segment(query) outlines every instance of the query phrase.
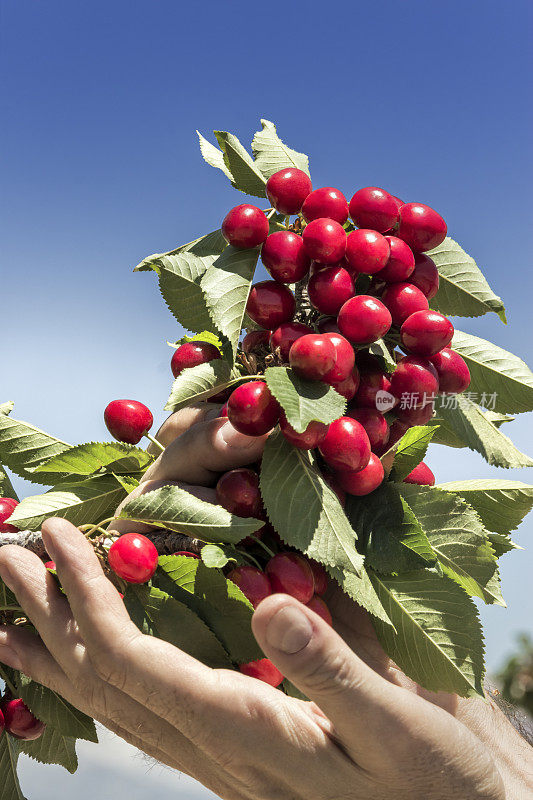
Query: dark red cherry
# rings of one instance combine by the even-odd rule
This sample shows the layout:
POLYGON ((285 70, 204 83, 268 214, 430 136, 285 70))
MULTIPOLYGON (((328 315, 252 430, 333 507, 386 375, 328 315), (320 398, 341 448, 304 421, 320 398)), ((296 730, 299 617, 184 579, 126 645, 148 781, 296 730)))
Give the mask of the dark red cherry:
POLYGON ((269 235, 262 247, 261 256, 263 263, 275 280, 281 283, 295 283, 302 279, 309 271, 311 260, 306 251, 303 242, 302 237, 290 231, 278 231, 269 235))
POLYGON ((400 335, 403 347, 412 353, 428 357, 434 355, 450 344, 454 334, 454 327, 448 318, 438 312, 430 310, 421 310, 410 315, 403 323, 400 330, 400 335))
POLYGON ((412 314, 417 311, 423 310, 427 310, 429 306, 426 296, 415 286, 410 283, 395 283, 388 286, 382 294, 382 301, 389 310, 391 314, 393 324, 399 326, 412 314))
POLYGON ((274 593, 283 593, 288 594, 303 603, 308 603, 314 593, 314 577, 309 561, 302 555, 292 552, 281 552, 270 559, 265 568, 265 572, 269 579, 274 593))
POLYGON ((231 570, 227 576, 228 579, 237 585, 255 609, 261 601, 272 594, 272 588, 269 580, 265 573, 253 566, 246 565, 238 566, 231 570))
POLYGON ((250 381, 236 388, 232 393, 228 401, 228 418, 234 428, 244 434, 251 436, 261 436, 272 430, 278 422, 280 410, 279 404, 272 395, 265 381, 250 381))
POLYGON ((319 218, 329 218, 343 225, 348 218, 348 203, 344 195, 339 190, 332 187, 322 187, 311 192, 306 198, 303 204, 302 211, 304 218, 308 223, 319 218))
POLYGON ((1 705, 1 710, 3 725, 0 725, 0 734, 5 724, 6 732, 16 739, 27 741, 32 741, 38 739, 44 732, 46 725, 35 717, 20 697, 15 699, 4 700, 1 705))
POLYGON ((335 362, 333 367, 322 379, 327 383, 332 384, 337 384, 347 379, 354 369, 355 361, 355 354, 352 346, 345 337, 338 333, 324 333, 323 336, 327 337, 333 345, 335 352, 335 362))
POLYGON ((434 261, 430 257, 423 253, 417 253, 415 257, 415 267, 409 278, 409 282, 418 287, 425 295, 430 300, 435 296, 439 287, 439 273, 434 261))
POLYGON ((247 518, 252 517, 261 518, 263 511, 263 504, 259 487, 259 477, 252 469, 240 468, 225 472, 219 479, 216 486, 216 496, 218 504, 235 516, 247 518))
POLYGON ((184 343, 177 348, 174 353, 171 360, 171 369, 175 378, 186 368, 194 367, 207 362, 221 358, 221 354, 218 348, 212 343, 201 341, 194 341, 184 343))
POLYGON ((389 426, 383 414, 375 408, 363 407, 358 408, 352 408, 347 412, 347 416, 351 417, 359 422, 364 428, 368 435, 371 447, 374 452, 378 448, 382 448, 387 444, 389 437, 389 426))
POLYGON ((332 315, 337 313, 345 302, 354 295, 354 283, 350 273, 339 265, 333 265, 314 272, 308 283, 308 292, 310 301, 317 310, 324 314, 332 315))
POLYGON ((376 399, 379 392, 391 392, 391 384, 388 375, 377 368, 370 369, 364 369, 360 374, 360 381, 358 389, 355 395, 354 400, 357 406, 362 407, 376 408, 376 399))
POLYGON ((422 407, 428 403, 430 398, 438 392, 439 385, 437 372, 430 360, 417 356, 405 356, 397 363, 396 368, 391 377, 390 386, 390 392, 405 406, 407 404, 412 408, 422 407))
POLYGON ((302 377, 309 380, 322 380, 326 374, 332 370, 335 364, 335 347, 326 334, 307 334, 297 339, 290 348, 289 361, 291 368, 302 377))
POLYGON ((320 318, 316 324, 317 328, 320 333, 340 333, 337 323, 337 317, 329 316, 320 318))
POLYGON ((376 277, 388 283, 404 282, 408 280, 415 267, 415 257, 412 251, 404 241, 395 236, 386 236, 390 251, 389 258, 385 266, 376 275, 376 277))
POLYGON ((350 374, 344 380, 337 382, 333 382, 323 380, 331 384, 332 388, 349 401, 353 399, 359 387, 360 377, 358 369, 354 365, 354 367, 350 374))
POLYGON ((332 616, 330 611, 323 599, 316 595, 305 605, 312 611, 320 616, 328 625, 332 626, 333 624, 332 616))
POLYGON ((279 423, 283 436, 294 446, 300 449, 308 450, 316 448, 322 442, 326 435, 328 429, 327 425, 318 421, 311 421, 303 433, 297 433, 293 427, 288 422, 282 409, 280 415, 280 419, 279 423))
POLYGON ((392 320, 390 312, 381 301, 368 295, 357 295, 346 302, 339 311, 338 323, 341 334, 354 344, 369 344, 381 338, 391 328, 392 320))
POLYGON ((433 416, 434 410, 434 398, 428 394, 427 398, 428 402, 424 405, 417 407, 411 407, 409 397, 404 404, 400 403, 394 410, 399 420, 410 426, 422 426, 427 424, 433 416))
POLYGON ((351 470, 339 472, 337 476, 340 484, 347 493, 357 496, 363 496, 370 493, 380 486, 384 479, 384 468, 379 458, 373 453, 371 453, 368 463, 362 470, 356 471, 351 470))
POLYGON ((313 574, 315 595, 323 596, 328 589, 329 581, 328 575, 323 565, 316 561, 312 560, 309 561, 313 574))
POLYGON ((266 186, 266 195, 274 208, 280 213, 286 215, 297 214, 300 210, 305 199, 312 190, 312 184, 308 175, 301 170, 291 167, 279 171, 273 174, 268 180, 266 186))
POLYGON ((448 394, 455 394, 464 392, 469 386, 471 378, 469 369, 463 358, 456 352, 449 347, 445 347, 435 355, 430 358, 437 371, 439 378, 439 391, 448 394))
POLYGON ((423 252, 433 249, 443 242, 447 233, 447 227, 443 218, 429 206, 418 203, 406 203, 400 209, 397 236, 402 239, 416 252, 423 252))
POLYGON ((270 331, 266 330, 254 330, 247 333, 244 337, 242 343, 242 348, 244 353, 249 354, 257 349, 260 349, 268 346, 270 337, 270 331))
POLYGON ((263 328, 271 330, 292 319, 295 308, 295 299, 288 287, 277 282, 266 280, 252 286, 246 308, 247 313, 254 322, 263 328))
POLYGON ((372 275, 381 271, 387 264, 390 254, 390 248, 389 243, 385 237, 380 233, 374 230, 364 229, 359 229, 349 233, 346 242, 346 259, 352 269, 358 272, 372 275))
POLYGON ((366 187, 357 191, 351 199, 349 206, 349 212, 352 219, 359 228, 366 228, 373 229, 382 233, 389 230, 396 224, 398 217, 398 199, 379 187, 366 187))
POLYGON ((288 322, 281 325, 273 331, 270 337, 270 349, 275 354, 279 349, 279 355, 282 360, 288 362, 290 349, 293 343, 302 336, 308 334, 312 334, 313 330, 308 326, 302 323, 296 322, 288 322))
POLYGON ((19 505, 18 501, 12 498, 0 498, 0 533, 17 532, 19 529, 5 521, 13 514, 15 508, 19 505))
POLYGON ((363 468, 368 462, 371 450, 367 433, 360 423, 349 417, 342 417, 330 424, 327 435, 319 447, 320 452, 326 462, 335 470, 358 470, 363 468))
POLYGON ((256 206, 249 204, 243 204, 235 207, 230 210, 222 222, 222 233, 227 242, 234 247, 241 249, 246 249, 255 247, 263 243, 267 237, 269 230, 269 222, 264 212, 256 206))
POLYGON ((436 481, 435 476, 429 467, 422 460, 410 473, 404 480, 404 482, 413 484, 422 485, 434 486, 436 481))
POLYGON ((346 234, 343 227, 337 222, 328 218, 319 218, 309 223, 305 228, 302 235, 303 241, 308 255, 314 260, 324 264, 336 264, 344 257, 346 249, 346 234))

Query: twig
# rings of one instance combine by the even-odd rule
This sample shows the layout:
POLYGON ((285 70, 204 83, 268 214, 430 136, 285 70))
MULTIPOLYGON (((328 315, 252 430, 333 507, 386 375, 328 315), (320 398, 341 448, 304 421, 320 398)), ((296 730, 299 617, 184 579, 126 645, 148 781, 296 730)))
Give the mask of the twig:
MULTIPOLYGON (((202 547, 205 543, 182 534, 168 530, 157 529, 142 534, 153 542, 159 554, 164 555, 172 554, 177 551, 186 550, 199 554, 202 547)), ((29 550, 41 558, 49 558, 41 537, 40 532, 20 531, 15 533, 6 533, 0 534, 0 546, 14 544, 29 550)))

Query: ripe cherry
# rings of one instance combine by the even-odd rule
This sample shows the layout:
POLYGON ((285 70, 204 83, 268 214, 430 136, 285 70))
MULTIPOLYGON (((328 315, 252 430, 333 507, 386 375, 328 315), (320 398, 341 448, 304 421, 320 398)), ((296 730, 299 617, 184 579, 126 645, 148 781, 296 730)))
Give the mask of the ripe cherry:
POLYGON ((175 350, 171 360, 171 369, 175 379, 185 368, 189 368, 221 358, 221 354, 218 348, 212 343, 201 341, 193 341, 184 343, 175 350))
POLYGON ((339 382, 332 382, 324 380, 329 383, 335 391, 349 401, 353 399, 359 387, 360 377, 357 367, 354 367, 352 371, 347 378, 339 382))
POLYGON ((430 358, 437 371, 439 378, 439 391, 448 394, 455 394, 464 392, 470 384, 471 377, 469 369, 463 358, 455 351, 448 347, 446 347, 430 358))
POLYGON ((295 308, 295 299, 288 287, 277 282, 266 280, 252 286, 247 303, 246 310, 251 319, 263 328, 271 330, 292 319, 295 308))
POLYGON ((349 211, 351 218, 358 227, 373 229, 382 233, 392 228, 396 223, 398 216, 398 200, 386 191, 377 187, 366 187, 357 191, 350 200, 349 211))
POLYGON ((319 218, 309 223, 305 228, 302 235, 303 241, 308 255, 314 260, 324 264, 333 264, 337 263, 344 257, 346 249, 346 234, 343 227, 337 222, 328 218, 319 218))
POLYGON ((395 236, 386 236, 390 251, 389 258, 385 266, 377 273, 376 277, 389 283, 403 282, 407 280, 412 273, 415 267, 415 257, 412 251, 404 241, 395 236))
POLYGON ((4 521, 12 515, 15 508, 19 505, 18 501, 12 498, 0 498, 0 533, 17 532, 18 528, 4 521))
POLYGON ((434 486, 436 481, 435 476, 429 467, 423 461, 414 468, 404 480, 404 482, 413 484, 422 485, 434 486))
POLYGON ((158 559, 158 553, 153 543, 146 537, 137 533, 128 533, 120 536, 111 546, 108 553, 108 561, 111 568, 118 576, 130 583, 140 584, 148 582, 156 571, 158 559))
POLYGON ((266 184, 266 195, 274 208, 280 213, 286 215, 296 214, 301 210, 304 200, 312 190, 312 184, 308 175, 304 172, 296 168, 287 168, 274 173, 268 180, 266 184))
POLYGON ((302 603, 308 603, 314 593, 314 582, 313 573, 309 561, 300 554, 292 552, 280 552, 267 563, 265 571, 269 579, 274 593, 284 593, 294 597, 302 603))
POLYGON ((272 594, 272 588, 269 580, 265 573, 253 566, 245 565, 235 567, 227 576, 228 579, 237 585, 255 609, 261 601, 272 594))
POLYGON ((450 344, 454 334, 454 327, 448 318, 438 312, 430 310, 421 310, 410 315, 403 323, 400 330, 401 343, 409 352, 423 356, 432 356, 450 344))
POLYGON ((217 416, 218 417, 226 417, 228 416, 228 412, 227 401, 221 408, 217 416))
POLYGON ((337 317, 329 316, 320 318, 316 324, 317 328, 320 333, 340 333, 337 323, 337 317))
POLYGON ((385 448, 384 447, 384 452, 394 446, 403 436, 411 426, 408 424, 397 419, 392 422, 390 427, 390 431, 389 440, 385 448))
POLYGON ((134 400, 120 399, 109 403, 104 412, 104 421, 111 435, 118 441, 131 444, 137 444, 153 425, 153 415, 146 405, 134 400))
POLYGON ((280 416, 280 427, 283 435, 292 445, 300 449, 308 450, 316 448, 322 442, 326 435, 328 428, 326 424, 315 420, 311 421, 303 433, 297 433, 294 429, 288 422, 285 414, 282 409, 280 416))
POLYGON ((269 232, 269 223, 264 212, 256 206, 249 204, 242 204, 231 209, 227 214, 222 223, 222 234, 229 244, 239 249, 246 249, 256 247, 265 241, 269 232))
POLYGON ((296 340, 305 335, 313 333, 313 330, 308 326, 302 323, 296 322, 288 322, 281 325, 273 331, 270 337, 270 348, 273 353, 279 352, 280 358, 286 362, 289 360, 289 354, 291 346, 296 340))
POLYGON ((46 728, 46 724, 37 719, 25 704, 21 698, 4 701, 1 706, 6 732, 18 740, 31 741, 38 739, 42 734, 46 728))
POLYGON ((368 435, 372 450, 374 451, 378 448, 382 448, 387 444, 389 437, 389 426, 383 414, 375 408, 361 407, 351 409, 347 412, 347 416, 351 417, 361 423, 368 435))
POLYGON ((332 187, 322 187, 311 192, 306 198, 303 204, 302 211, 304 218, 308 223, 319 218, 329 218, 343 225, 348 218, 348 203, 342 192, 332 187))
POLYGON ((262 248, 261 257, 263 263, 275 280, 282 283, 295 283, 302 279, 309 271, 311 260, 306 251, 303 242, 302 237, 290 231, 278 231, 268 236, 262 248))
POLYGON ((397 363, 396 368, 391 377, 390 391, 400 402, 404 398, 412 408, 422 407, 427 404, 439 388, 437 371, 431 362, 424 358, 416 356, 405 356, 397 363))
POLYGON ((268 347, 270 335, 270 331, 264 330, 254 330, 247 333, 244 337, 242 343, 242 349, 244 353, 249 354, 257 349, 261 349, 263 347, 268 347))
POLYGON ((239 671, 247 676, 258 679, 274 687, 280 686, 284 678, 282 674, 269 659, 264 658, 247 663, 239 665, 239 671))
POLYGON ((55 562, 50 560, 44 563, 45 568, 49 570, 56 570, 56 566, 55 562))
POLYGON ((338 265, 333 265, 316 271, 310 278, 308 284, 309 299, 315 308, 322 313, 332 315, 337 313, 345 302, 354 295, 354 283, 349 271, 338 265))
POLYGON ((334 345, 326 335, 320 334, 306 334, 296 340, 290 348, 289 361, 291 368, 300 376, 309 380, 321 380, 334 367, 336 351, 334 345))
MULTIPOLYGON (((330 424, 327 435, 319 447, 320 452, 327 463, 336 470, 359 470, 365 467, 369 460, 371 449, 368 436, 362 425, 357 421, 349 417, 341 417, 330 424)), ((344 487, 339 480, 340 485, 344 487)))
POLYGON ((426 425, 432 418, 434 411, 434 402, 432 398, 428 397, 428 401, 425 405, 417 407, 409 407, 409 401, 403 409, 401 404, 394 410, 399 420, 409 425, 409 427, 413 426, 426 425))
POLYGON ((260 436, 265 434, 275 427, 279 418, 280 408, 278 403, 271 393, 265 381, 250 381, 236 388, 232 393, 228 401, 228 418, 234 428, 244 434, 251 436, 260 436))
POLYGON ((354 402, 360 407, 376 408, 376 398, 378 392, 390 392, 391 388, 391 384, 388 375, 378 368, 375 367, 370 369, 364 369, 360 374, 360 380, 359 387, 354 398, 354 402))
POLYGON ((338 318, 338 323, 341 334, 354 344, 369 344, 381 338, 391 328, 392 320, 390 312, 381 301, 368 295, 357 295, 346 302, 339 311, 338 318))
POLYGON ((418 287, 425 295, 430 300, 435 296, 439 287, 439 273, 434 261, 430 257, 423 253, 417 253, 415 257, 415 267, 409 278, 409 282, 418 287))
POLYGON ((180 551, 177 551, 172 554, 175 556, 183 556, 196 559, 197 560, 201 560, 201 558, 199 554, 188 551, 182 551, 184 550, 180 551))
POLYGON ((399 224, 397 232, 397 236, 402 239, 416 252, 423 252, 433 249, 443 242, 447 233, 447 227, 443 218, 429 206, 418 203, 406 203, 399 210, 399 224))
POLYGON ((253 470, 245 468, 230 470, 223 474, 219 479, 216 486, 216 496, 218 504, 237 517, 261 517, 263 513, 263 505, 259 485, 259 477, 253 470))
MULTIPOLYGON (((344 381, 351 375, 354 370, 355 360, 355 354, 352 346, 345 337, 338 333, 322 333, 324 337, 328 338, 333 345, 335 352, 335 362, 333 368, 322 378, 325 382, 333 385, 344 381)), ((358 377, 358 371, 356 370, 357 374, 352 377, 358 377)))
POLYGON ((395 283, 388 286, 383 293, 382 300, 391 313, 392 321, 394 325, 401 326, 404 321, 416 311, 427 310, 429 306, 426 296, 415 286, 410 283, 395 283))
POLYGON ((331 614, 326 604, 320 596, 314 595, 311 599, 306 605, 312 611, 320 616, 328 625, 332 626, 333 622, 331 614))
POLYGON ((380 486, 384 479, 384 468, 378 456, 371 452, 368 463, 362 470, 356 471, 351 470, 339 472, 338 477, 339 482, 343 489, 351 495, 360 496, 364 496, 370 493, 380 486))
POLYGON ((380 233, 373 230, 363 229, 358 229, 348 234, 346 244, 346 259, 352 269, 358 272, 372 275, 381 271, 386 265, 389 259, 390 253, 389 241, 380 233))

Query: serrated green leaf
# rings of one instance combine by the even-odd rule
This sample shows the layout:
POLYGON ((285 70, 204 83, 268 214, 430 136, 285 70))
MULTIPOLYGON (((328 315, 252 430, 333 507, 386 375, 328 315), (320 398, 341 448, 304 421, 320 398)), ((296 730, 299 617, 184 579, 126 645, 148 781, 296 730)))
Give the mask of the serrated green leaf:
POLYGON ((241 380, 240 374, 235 370, 223 359, 215 359, 215 360, 192 367, 184 369, 174 381, 170 395, 165 406, 165 410, 176 411, 181 408, 204 400, 237 383, 241 380))
POLYGON ((208 256, 214 256, 220 254, 227 245, 220 228, 210 233, 165 253, 158 253, 148 256, 134 268, 134 271, 153 271, 159 274, 161 270, 160 259, 182 253, 189 252, 199 257, 208 256))
POLYGON ((0 737, 0 774, 2 781, 0 785, 0 800, 26 800, 21 789, 17 773, 17 766, 20 749, 19 742, 11 736, 5 734, 0 737))
POLYGON ((309 161, 307 156, 288 147, 278 136, 275 125, 270 121, 261 119, 262 130, 255 133, 252 143, 252 151, 255 157, 256 166, 264 176, 269 177, 280 170, 290 167, 295 167, 309 175, 309 161))
MULTIPOLYGON (((395 481, 403 481, 418 464, 424 459, 430 442, 436 431, 436 427, 424 426, 414 426, 408 429, 399 441, 393 448, 395 453, 393 465, 393 470, 391 474, 391 479, 395 481)), ((386 453, 383 458, 386 458, 386 453)))
POLYGON ((55 692, 20 673, 17 686, 20 696, 38 719, 66 736, 97 743, 98 739, 94 722, 89 716, 77 709, 55 692))
POLYGON ((37 740, 31 741, 20 741, 20 750, 33 759, 42 764, 56 764, 64 767, 69 773, 74 774, 77 770, 78 762, 75 745, 77 739, 65 735, 51 727, 47 726, 43 733, 37 740))
MULTIPOLYGON (((446 421, 439 415, 437 411, 427 425, 435 428, 435 433, 432 439, 432 443, 457 448, 463 448, 468 446, 464 442, 453 428, 450 422, 446 421)), ((483 409, 478 406, 479 412, 487 421, 499 428, 503 423, 513 421, 514 417, 483 409)))
POLYGON ((145 451, 135 446, 116 442, 107 442, 101 443, 91 442, 72 447, 44 462, 35 469, 35 474, 44 471, 48 473, 57 473, 65 475, 90 475, 103 469, 109 472, 121 472, 125 473, 141 471, 149 466, 155 458, 145 451))
POLYGON ((223 543, 236 543, 263 526, 264 522, 256 519, 236 517, 221 507, 202 500, 177 486, 165 486, 129 500, 121 510, 118 517, 147 523, 188 535, 206 542, 223 543))
POLYGON ((396 577, 371 575, 373 585, 388 615, 396 629, 396 633, 378 620, 374 620, 374 626, 381 644, 391 659, 411 678, 429 691, 442 691, 466 697, 478 695, 483 696, 484 656, 483 637, 478 615, 473 602, 457 584, 446 577, 440 577, 430 571, 418 571, 396 577))
POLYGON ((475 393, 475 400, 481 405, 491 410, 505 413, 519 413, 533 410, 533 374, 525 362, 517 356, 483 339, 460 331, 456 330, 451 345, 463 358, 469 367, 471 378, 469 392, 475 393))
POLYGON ((222 351, 223 344, 219 337, 215 334, 207 330, 205 330, 191 336, 187 335, 182 336, 177 342, 169 345, 176 348, 185 343, 196 342, 206 342, 212 344, 222 351))
POLYGON ((210 142, 197 130, 196 132, 198 136, 201 153, 205 161, 210 165, 221 170, 232 182, 233 176, 231 172, 225 164, 223 152, 210 142))
POLYGON ((268 437, 263 454, 260 481, 260 488, 269 518, 282 539, 288 544, 296 547, 310 557, 324 564, 360 574, 363 558, 355 547, 355 535, 337 497, 324 480, 309 452, 296 449, 288 443, 279 430, 268 437))
POLYGON ((493 549, 495 554, 498 559, 503 555, 513 550, 517 549, 521 550, 522 548, 511 540, 509 536, 505 534, 493 533, 488 533, 487 537, 493 549))
POLYGON ((332 567, 327 567, 328 572, 339 584, 345 593, 360 606, 383 623, 394 627, 377 594, 370 579, 368 572, 363 565, 359 575, 351 572, 332 567))
POLYGON ((218 254, 207 256, 199 256, 187 251, 173 255, 163 256, 158 260, 159 270, 159 287, 166 304, 170 311, 181 325, 187 329, 196 332, 207 330, 215 332, 212 320, 206 308, 206 300, 201 285, 201 280, 208 268, 219 258, 218 254))
POLYGON ((68 520, 75 525, 85 524, 90 522, 95 524, 112 514, 126 494, 122 487, 113 476, 103 475, 76 482, 66 482, 59 484, 46 493, 25 498, 16 508, 10 519, 11 523, 20 529, 35 531, 40 529, 44 520, 50 517, 58 516, 68 520))
POLYGON ((225 552, 223 548, 217 545, 211 544, 207 544, 201 550, 201 557, 204 564, 209 568, 222 568, 228 564, 231 559, 231 556, 225 552))
POLYGON ((4 497, 11 498, 17 500, 19 499, 16 493, 12 483, 1 463, 0 465, 0 497, 4 497))
POLYGON ((466 253, 460 245, 448 236, 442 244, 427 253, 434 261, 439 271, 439 290, 429 305, 444 314, 456 316, 477 317, 490 312, 496 313, 506 323, 504 302, 492 290, 473 258, 466 253))
POLYGON ((0 414, 9 415, 13 409, 14 407, 14 403, 13 401, 10 401, 0 404, 0 414))
POLYGON ((256 197, 265 198, 266 178, 258 168, 249 154, 235 135, 222 131, 213 131, 223 154, 223 159, 227 169, 231 176, 230 179, 233 186, 240 191, 256 197))
POLYGON ((15 419, 5 414, 0 414, 0 462, 6 466, 17 475, 33 483, 40 483, 45 485, 55 482, 57 476, 40 472, 38 478, 34 473, 35 468, 43 462, 71 447, 69 444, 49 435, 29 424, 15 419))
POLYGON ((201 280, 201 288, 204 294, 212 324, 231 344, 234 358, 235 357, 251 286, 259 254, 259 248, 247 249, 238 249, 229 245, 222 254, 207 270, 201 280))
POLYGON ((533 486, 517 481, 490 478, 448 482, 440 484, 438 488, 458 495, 474 508, 486 529, 499 534, 509 534, 516 529, 533 507, 533 486))
POLYGON ((140 478, 142 477, 143 473, 131 474, 127 475, 121 474, 117 474, 113 472, 112 475, 121 486, 125 490, 126 494, 130 494, 133 490, 139 486, 140 482, 140 478))
POLYGON ((329 424, 343 415, 346 408, 346 400, 331 387, 320 381, 310 381, 300 378, 292 369, 285 367, 268 367, 265 372, 264 378, 270 390, 283 409, 290 425, 299 433, 304 432, 311 421, 315 420, 329 424))

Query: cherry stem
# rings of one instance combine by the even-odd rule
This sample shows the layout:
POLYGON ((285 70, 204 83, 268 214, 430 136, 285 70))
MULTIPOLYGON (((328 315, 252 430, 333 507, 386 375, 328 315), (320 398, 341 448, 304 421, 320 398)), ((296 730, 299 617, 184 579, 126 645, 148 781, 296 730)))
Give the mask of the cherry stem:
POLYGON ((106 536, 108 532, 102 527, 105 525, 115 520, 117 517, 110 517, 96 524, 91 524, 83 525, 79 526, 79 530, 85 534, 85 536, 89 538, 92 534, 98 530, 102 531, 106 536))
POLYGON ((258 560, 255 559, 252 555, 245 551, 241 551, 237 550, 240 554, 242 556, 253 563, 256 567, 262 571, 262 569, 261 565, 258 560))
POLYGON ((164 452, 165 448, 158 440, 149 433, 146 433, 145 436, 147 438, 162 452, 164 452))
POLYGON ((0 677, 3 681, 5 685, 16 699, 19 693, 10 680, 0 665, 0 677))
POLYGON ((276 209, 274 208, 273 208, 268 212, 267 217, 267 219, 269 219, 276 213, 276 209))
POLYGON ((21 607, 17 605, 7 605, 3 606, 0 606, 0 612, 20 612, 24 613, 24 609, 21 607))
POLYGON ((255 536, 257 544, 259 544, 266 552, 271 558, 273 558, 275 554, 274 553, 267 545, 262 542, 260 538, 256 537, 255 536))

